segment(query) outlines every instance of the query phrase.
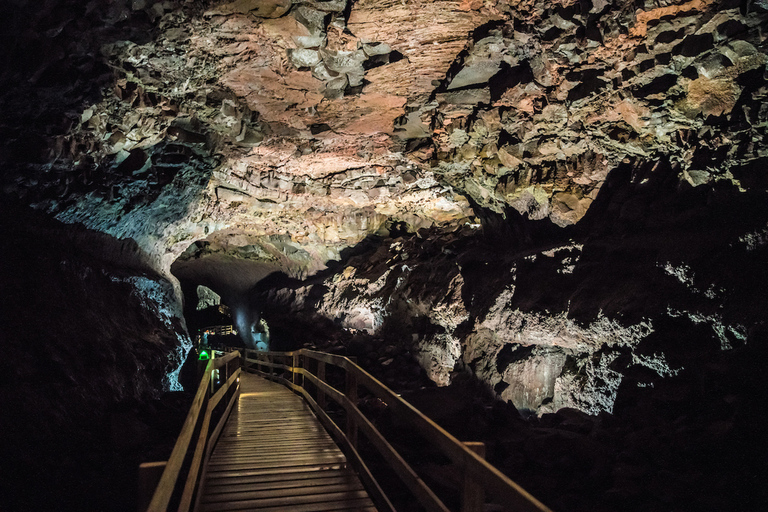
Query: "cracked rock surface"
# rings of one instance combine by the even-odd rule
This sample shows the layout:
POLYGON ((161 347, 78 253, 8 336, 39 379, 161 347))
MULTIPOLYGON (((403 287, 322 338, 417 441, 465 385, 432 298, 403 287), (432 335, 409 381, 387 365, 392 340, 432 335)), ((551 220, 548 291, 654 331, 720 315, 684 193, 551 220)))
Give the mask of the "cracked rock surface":
MULTIPOLYGON (((114 325, 131 320, 136 353, 103 388, 113 398, 152 395, 189 345, 181 314, 184 291, 203 285, 231 309, 242 327, 268 322, 274 348, 291 349, 305 344, 353 355, 387 383, 404 392, 446 395, 470 378, 500 404, 505 402, 542 429, 499 440, 497 463, 523 480, 522 467, 536 468, 527 484, 564 510, 632 510, 722 510, 729 507, 717 495, 733 495, 743 510, 753 509, 748 485, 759 471, 743 444, 756 408, 747 398, 761 385, 759 371, 740 381, 736 366, 761 356, 765 341, 768 129, 768 3, 754 0, 91 0, 8 0, 0 9, 0 156, 2 223, 10 233, 52 233, 80 255, 104 246, 87 284, 137 298, 137 320, 111 306, 114 295, 82 309, 104 311, 106 327, 92 336, 123 354, 128 343, 109 334, 114 325), (595 454, 629 446, 621 457, 559 458, 580 436, 600 445, 595 454), (655 478, 641 448, 652 437, 655 455, 669 449, 676 457, 654 460, 667 477, 655 478), (701 460, 687 455, 720 439, 723 449, 706 452, 723 470, 696 469, 701 460), (48 219, 56 229, 39 229, 29 215, 48 219), (729 446, 747 462, 737 471, 729 446), (568 480, 581 467, 589 477, 568 480)), ((74 339, 57 330, 38 343, 57 347, 74 339)), ((66 359, 58 350, 42 350, 53 368, 66 359)), ((43 258, 39 264, 43 276, 59 264, 43 258)), ((16 390, 13 379, 2 382, 4 397, 16 390)), ((24 306, 10 296, 3 309, 24 306)))

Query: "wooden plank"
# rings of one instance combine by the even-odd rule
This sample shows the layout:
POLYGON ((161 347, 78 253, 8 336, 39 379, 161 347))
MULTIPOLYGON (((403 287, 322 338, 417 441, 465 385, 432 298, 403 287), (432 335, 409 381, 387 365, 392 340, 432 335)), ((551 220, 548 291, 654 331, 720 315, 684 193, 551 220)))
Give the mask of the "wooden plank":
POLYGON ((270 427, 250 428, 245 428, 237 430, 226 431, 222 434, 224 438, 250 438, 257 439, 261 435, 268 437, 279 439, 281 434, 295 437, 305 435, 310 435, 324 432, 319 426, 297 426, 293 428, 289 428, 279 423, 270 427))
POLYGON ((242 424, 237 427, 233 427, 224 431, 225 436, 230 436, 244 433, 251 434, 257 434, 261 432, 268 434, 277 435, 281 433, 300 433, 308 431, 322 431, 321 427, 315 423, 309 421, 303 417, 301 418, 295 418, 294 422, 278 419, 271 423, 263 424, 265 423, 254 424, 248 423, 242 424))
MULTIPOLYGON (((297 411, 290 414, 282 414, 266 410, 262 410, 258 417, 248 418, 242 414, 238 414, 238 426, 247 426, 251 427, 272 426, 276 424, 282 423, 288 426, 292 426, 292 422, 296 422, 311 423, 313 418, 309 411, 297 411)), ((235 428, 233 425, 229 428, 235 428)))
POLYGON ((278 456, 263 457, 258 454, 235 456, 225 456, 211 459, 211 467, 215 467, 221 465, 229 465, 245 463, 255 461, 262 463, 283 462, 312 461, 323 461, 331 458, 344 460, 344 456, 339 450, 334 451, 291 454, 283 456, 277 455, 278 456))
MULTIPOLYGON (((347 466, 343 463, 322 463, 324 464, 304 465, 300 465, 281 467, 270 467, 254 469, 228 469, 223 467, 210 471, 209 479, 236 477, 245 477, 283 474, 288 475, 296 473, 316 472, 334 470, 344 470, 347 466)), ((286 479, 290 478, 286 475, 286 479)))
POLYGON ((305 460, 301 460, 278 462, 262 462, 254 461, 245 463, 221 464, 215 466, 211 466, 209 471, 213 477, 213 473, 235 472, 239 471, 244 475, 256 471, 264 471, 274 473, 283 470, 286 472, 296 471, 302 468, 313 468, 344 467, 346 461, 340 457, 336 458, 305 460))
MULTIPOLYGON (((283 414, 279 411, 273 411, 263 408, 262 404, 255 402, 252 407, 260 409, 259 416, 249 417, 239 412, 237 416, 239 425, 257 427, 281 423, 289 425, 291 421, 305 422, 311 420, 313 416, 307 411, 291 411, 290 414, 283 414)), ((230 426, 231 429, 236 426, 230 426)))
POLYGON ((332 467, 342 468, 345 467, 345 461, 340 459, 333 460, 297 461, 291 463, 279 464, 258 464, 254 463, 250 464, 221 465, 210 468, 209 472, 212 473, 216 472, 221 473, 233 473, 238 472, 243 475, 252 473, 258 471, 269 473, 300 471, 307 469, 321 470, 325 468, 332 467))
POLYGON ((315 427, 300 429, 286 429, 282 437, 278 431, 281 429, 281 425, 276 425, 272 428, 265 431, 259 430, 244 430, 235 432, 223 433, 222 439, 235 442, 238 440, 253 439, 258 439, 262 437, 265 439, 301 439, 307 436, 314 436, 323 432, 319 428, 315 427))
MULTIPOLYGON (((273 440, 266 441, 267 437, 259 437, 261 438, 247 439, 231 438, 223 439, 220 445, 223 449, 239 447, 246 448, 252 447, 256 448, 261 447, 268 447, 275 450, 289 449, 302 445, 291 439, 273 440)), ((307 442, 302 444, 311 444, 315 446, 326 445, 337 446, 326 432, 319 432, 319 433, 308 435, 302 438, 307 442)))
POLYGON ((292 472, 265 474, 247 475, 240 473, 236 473, 232 475, 227 475, 223 473, 214 473, 206 482, 206 486, 231 485, 229 484, 263 482, 267 483, 300 481, 309 479, 322 478, 331 478, 343 476, 354 477, 355 475, 347 470, 339 468, 335 469, 326 469, 319 471, 312 470, 299 472, 292 472))
POLYGON ((329 469, 344 469, 345 464, 340 463, 334 464, 327 464, 307 465, 293 466, 274 468, 266 468, 242 470, 234 470, 220 469, 216 471, 216 475, 211 472, 210 478, 214 478, 236 476, 236 477, 245 476, 252 476, 270 474, 305 472, 312 472, 323 471, 329 469))
POLYGON ((211 457, 211 460, 219 460, 236 459, 246 457, 256 457, 273 458, 287 456, 312 455, 318 455, 326 453, 339 453, 338 447, 331 445, 319 447, 317 446, 308 446, 302 449, 282 450, 271 450, 268 448, 252 449, 254 448, 247 449, 231 448, 233 449, 219 451, 211 457))
POLYGON ((302 440, 307 443, 318 442, 326 442, 330 439, 326 433, 322 432, 307 432, 306 434, 299 436, 282 437, 271 435, 235 436, 221 437, 221 445, 225 447, 231 447, 240 446, 245 447, 276 446, 280 449, 303 445, 302 440))
POLYGON ((245 444, 237 443, 223 443, 218 446, 218 455, 225 455, 230 454, 234 455, 246 453, 259 453, 263 454, 274 453, 299 453, 306 451, 330 449, 334 449, 335 445, 328 438, 305 438, 306 446, 292 445, 287 445, 280 447, 272 447, 267 444, 257 444, 249 443, 245 444))
MULTIPOLYGON (((300 505, 292 505, 289 510, 284 506, 260 508, 257 510, 260 512, 325 512, 353 510, 357 512, 377 512, 369 499, 357 499, 355 500, 347 500, 319 503, 315 503, 300 505)), ((232 508, 228 510, 244 510, 244 508, 232 508)), ((246 506, 245 510, 249 509, 246 506)))
POLYGON ((271 423, 243 423, 236 427, 232 427, 224 431, 224 434, 231 436, 241 433, 246 433, 250 434, 262 431, 266 434, 277 435, 281 433, 286 433, 303 432, 308 430, 323 431, 318 425, 308 422, 306 418, 302 417, 296 417, 294 422, 290 419, 278 419, 271 423))
POLYGON ((201 510, 205 512, 211 512, 231 510, 258 510, 262 508, 273 507, 290 507, 290 510, 295 510, 293 506, 305 504, 319 504, 327 502, 342 502, 350 500, 363 499, 370 500, 365 491, 345 491, 332 493, 315 494, 300 496, 281 497, 238 501, 226 503, 205 503, 201 505, 201 510))
MULTIPOLYGON (((274 427, 280 427, 287 430, 292 429, 302 429, 310 427, 317 427, 316 423, 313 424, 313 417, 305 413, 300 415, 286 416, 276 416, 269 421, 250 420, 246 418, 241 418, 236 415, 235 417, 238 424, 227 427, 229 432, 235 432, 245 430, 251 431, 261 429, 272 429, 275 434, 274 427)), ((268 411, 264 411, 263 414, 268 415, 273 414, 268 411)), ((258 405, 253 406, 258 408, 258 405)))
POLYGON ((337 453, 297 455, 288 457, 277 457, 266 459, 261 458, 257 456, 252 457, 238 458, 233 460, 223 459, 210 462, 210 468, 215 471, 219 466, 234 467, 251 464, 251 468, 270 467, 274 467, 311 464, 321 464, 329 462, 343 462, 346 460, 343 454, 339 452, 337 453))
POLYGON ((307 495, 319 495, 331 493, 354 492, 363 490, 363 487, 359 480, 356 482, 346 482, 334 484, 326 484, 322 486, 284 488, 269 489, 246 491, 235 491, 212 494, 207 494, 203 499, 202 503, 210 503, 226 501, 233 501, 256 500, 278 498, 306 496, 307 495))
POLYGON ((288 453, 303 450, 310 446, 319 449, 332 448, 337 447, 329 437, 312 436, 303 438, 301 445, 293 441, 280 445, 273 445, 267 442, 255 442, 243 441, 239 442, 227 441, 218 444, 220 454, 228 453, 249 452, 260 452, 269 451, 277 453, 288 453))
POLYGON ((263 454, 272 453, 284 454, 299 453, 308 453, 319 452, 329 450, 338 450, 338 447, 330 440, 319 438, 311 442, 308 442, 305 446, 287 445, 279 447, 261 444, 242 444, 238 443, 229 445, 222 445, 218 446, 217 456, 249 454, 254 454, 259 453, 263 454))
POLYGON ((213 494, 235 492, 245 492, 263 490, 267 490, 299 488, 332 485, 336 485, 346 483, 360 483, 357 478, 347 472, 341 472, 341 476, 322 476, 289 481, 278 479, 274 481, 236 482, 219 483, 218 485, 208 485, 207 490, 209 494, 213 494))
POLYGON ((271 458, 277 458, 307 456, 317 456, 331 453, 336 454, 340 453, 337 446, 324 448, 308 447, 302 450, 272 452, 264 450, 250 450, 238 452, 226 452, 222 453, 218 452, 209 459, 212 461, 217 460, 221 461, 242 459, 259 458, 263 460, 267 460, 271 458))
POLYGON ((236 457, 229 457, 225 456, 220 458, 212 459, 209 465, 213 468, 222 465, 233 465, 241 463, 240 461, 250 460, 259 461, 265 464, 287 462, 312 461, 323 462, 329 458, 344 460, 344 455, 338 449, 334 452, 296 453, 283 455, 277 454, 268 454, 258 453, 236 457))

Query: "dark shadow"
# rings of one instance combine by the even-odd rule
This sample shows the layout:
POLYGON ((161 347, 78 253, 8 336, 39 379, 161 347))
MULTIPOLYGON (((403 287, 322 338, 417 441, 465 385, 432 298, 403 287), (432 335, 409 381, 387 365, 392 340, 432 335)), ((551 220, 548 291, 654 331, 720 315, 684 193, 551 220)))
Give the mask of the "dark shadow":
POLYGON ((2 350, 10 366, 0 377, 0 427, 5 439, 0 448, 0 489, 3 510, 82 510, 86 494, 89 507, 102 510, 135 510, 137 464, 147 460, 167 460, 189 404, 183 393, 160 394, 165 376, 173 367, 167 356, 177 348, 184 327, 174 319, 166 326, 137 288, 150 292, 161 287, 173 288, 147 264, 145 256, 132 239, 121 240, 74 225, 66 225, 5 197, 0 216, 0 287, 3 291, 0 301, 3 321, 2 350))

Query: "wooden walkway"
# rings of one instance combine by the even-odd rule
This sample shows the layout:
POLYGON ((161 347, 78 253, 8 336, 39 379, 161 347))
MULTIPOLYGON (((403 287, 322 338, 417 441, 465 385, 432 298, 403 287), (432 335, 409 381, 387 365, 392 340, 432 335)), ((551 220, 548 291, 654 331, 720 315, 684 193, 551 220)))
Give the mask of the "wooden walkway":
POLYGON ((241 394, 210 458, 201 487, 199 510, 203 512, 245 510, 260 511, 321 512, 343 510, 372 511, 376 509, 355 473, 346 467, 345 457, 301 398, 285 387, 244 371, 241 377, 241 394))

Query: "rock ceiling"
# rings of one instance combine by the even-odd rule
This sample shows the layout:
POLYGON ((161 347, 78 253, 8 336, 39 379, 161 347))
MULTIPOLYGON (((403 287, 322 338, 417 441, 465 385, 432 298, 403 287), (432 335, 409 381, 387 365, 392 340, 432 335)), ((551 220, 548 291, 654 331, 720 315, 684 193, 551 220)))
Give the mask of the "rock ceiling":
MULTIPOLYGON (((668 159, 675 165, 681 182, 694 186, 725 180, 743 187, 765 187, 760 170, 766 158, 765 4, 700 0, 669 2, 543 1, 239 0, 230 3, 132 0, 89 4, 84 8, 53 1, 52 14, 33 19, 37 33, 26 35, 45 56, 37 69, 5 72, 4 81, 27 79, 43 108, 54 104, 58 72, 95 73, 93 61, 101 62, 102 97, 67 91, 60 106, 70 121, 47 129, 45 164, 22 162, 4 188, 62 219, 137 241, 155 267, 164 271, 192 242, 205 238, 219 248, 246 248, 296 276, 312 273, 346 248, 401 221, 411 231, 434 226, 450 229, 474 223, 478 207, 502 214, 511 210, 564 227, 582 219, 609 172, 621 163, 668 159), (83 38, 88 23, 97 24, 102 31, 83 38)), ((37 127, 50 118, 10 94, 4 108, 37 127)), ((8 122, 6 148, 19 142, 8 122)))
MULTIPOLYGON (((539 467, 541 496, 562 496, 563 510, 723 509, 750 501, 766 451, 757 449, 764 377, 768 240, 768 101, 768 1, 762 0, 9 0, 0 5, 0 151, 3 201, 0 274, 14 337, 2 346, 21 370, 2 385, 46 410, 101 412, 120 397, 150 395, 174 380, 191 343, 180 318, 180 284, 170 270, 195 273, 196 285, 211 280, 241 295, 232 312, 246 328, 266 317, 273 337, 351 354, 392 387, 455 382, 458 370, 473 375, 504 402, 557 422, 580 409, 602 426, 563 446, 583 448, 611 430, 614 472, 572 470, 560 447, 539 467), (623 473, 633 454, 645 459, 652 441, 659 483, 623 473), (684 489, 671 475, 684 475, 690 491, 678 502, 657 500, 661 485, 684 489), (565 485, 551 476, 557 466, 570 478, 590 477, 596 484, 565 485), (588 506, 574 507, 568 495, 576 487, 594 495, 588 506), (75 400, 96 386, 101 390, 89 407, 75 400), (612 426, 617 417, 626 423, 626 437, 612 426), (623 478, 632 492, 616 494, 623 478), (285 275, 261 280, 277 269, 285 275)), ((35 435, 24 427, 9 448, 42 450, 63 418, 39 416, 36 408, 27 410, 35 435)), ((8 465, 25 484, 48 472, 30 464, 31 474, 8 465)), ((536 466, 510 458, 517 479, 536 466)), ((549 429, 539 444, 551 448, 549 429)), ((83 493, 69 490, 79 507, 83 493)))

